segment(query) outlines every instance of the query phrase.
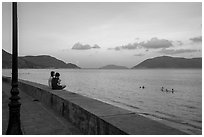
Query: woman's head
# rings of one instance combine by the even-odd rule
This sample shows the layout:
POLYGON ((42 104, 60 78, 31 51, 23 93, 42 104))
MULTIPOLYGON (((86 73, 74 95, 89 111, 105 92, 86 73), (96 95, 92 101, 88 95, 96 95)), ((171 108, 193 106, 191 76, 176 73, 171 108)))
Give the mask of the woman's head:
POLYGON ((59 77, 61 75, 57 72, 55 75, 55 77, 59 77))

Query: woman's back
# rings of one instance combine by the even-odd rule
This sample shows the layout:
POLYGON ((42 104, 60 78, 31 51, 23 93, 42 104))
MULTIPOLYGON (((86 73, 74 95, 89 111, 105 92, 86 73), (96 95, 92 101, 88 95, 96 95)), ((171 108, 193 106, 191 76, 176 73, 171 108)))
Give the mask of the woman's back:
POLYGON ((52 89, 58 89, 59 85, 58 87, 58 82, 59 78, 53 78, 52 81, 52 89))

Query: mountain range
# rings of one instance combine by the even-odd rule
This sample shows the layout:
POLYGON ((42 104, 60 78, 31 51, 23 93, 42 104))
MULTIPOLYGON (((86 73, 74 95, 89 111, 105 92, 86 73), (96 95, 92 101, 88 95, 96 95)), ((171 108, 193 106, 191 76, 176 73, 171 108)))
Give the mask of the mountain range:
MULTIPOLYGON (((176 57, 165 56, 162 56, 158 57, 147 59, 137 65, 136 65, 131 69, 135 69, 154 68, 202 68, 202 58, 191 58, 191 59, 176 57)), ((70 63, 66 63, 54 57, 47 55, 41 55, 39 56, 24 56, 18 57, 18 67, 21 68, 65 68, 80 69, 80 67, 74 64, 70 63)), ((2 48, 2 68, 11 68, 12 64, 12 55, 4 50, 2 48)), ((99 68, 100 69, 128 69, 128 68, 124 66, 112 65, 107 65, 99 68)))
POLYGON ((99 68, 100 69, 128 69, 128 68, 124 66, 112 65, 107 65, 99 68))
POLYGON ((139 69, 143 68, 141 69, 148 68, 202 68, 202 58, 191 58, 191 59, 175 57, 163 56, 159 56, 161 57, 157 57, 149 59, 146 60, 133 67, 132 69, 136 69, 141 68, 139 69))
MULTIPOLYGON (((66 63, 60 60, 50 56, 46 55, 41 55, 39 56, 28 56, 18 57, 18 67, 21 68, 67 68, 78 69, 81 68, 76 65, 71 63, 66 63)), ((2 48, 2 68, 11 68, 12 66, 12 55, 4 50, 2 48)))

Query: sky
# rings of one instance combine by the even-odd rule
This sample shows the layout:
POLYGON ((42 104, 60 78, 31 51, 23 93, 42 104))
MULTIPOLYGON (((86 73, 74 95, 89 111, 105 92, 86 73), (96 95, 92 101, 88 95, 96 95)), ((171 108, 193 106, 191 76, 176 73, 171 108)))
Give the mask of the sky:
MULTIPOLYGON (((18 4, 19 56, 35 55, 49 55, 68 63, 73 63, 83 68, 96 68, 111 64, 129 67, 130 68, 149 58, 166 55, 168 56, 189 58, 198 57, 202 57, 202 2, 175 2, 171 3, 147 2, 144 3, 140 2, 96 2, 79 2, 75 3, 71 2, 19 2, 18 4)), ((3 2, 2 7, 2 48, 11 54, 11 3, 3 2)))

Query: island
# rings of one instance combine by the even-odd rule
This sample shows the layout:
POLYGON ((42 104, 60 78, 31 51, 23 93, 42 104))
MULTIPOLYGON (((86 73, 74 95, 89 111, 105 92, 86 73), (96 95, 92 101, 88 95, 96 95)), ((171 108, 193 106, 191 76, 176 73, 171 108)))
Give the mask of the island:
MULTIPOLYGON (((21 68, 56 68, 54 69, 61 68, 79 69, 80 69, 80 67, 74 64, 70 63, 66 63, 54 57, 47 55, 41 55, 37 56, 22 56, 18 57, 18 67, 21 68)), ((2 68, 11 68, 12 66, 12 55, 9 53, 2 49, 2 68)))
POLYGON ((133 67, 132 68, 132 69, 136 69, 153 68, 183 68, 181 69, 186 68, 202 68, 202 58, 187 58, 175 57, 165 56, 161 56, 159 57, 151 58, 144 61, 133 67))
POLYGON ((123 66, 114 65, 110 64, 112 65, 108 65, 98 68, 101 69, 129 69, 127 67, 123 66))

